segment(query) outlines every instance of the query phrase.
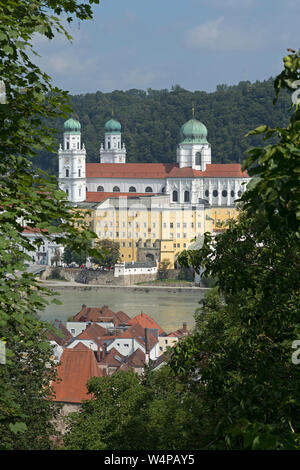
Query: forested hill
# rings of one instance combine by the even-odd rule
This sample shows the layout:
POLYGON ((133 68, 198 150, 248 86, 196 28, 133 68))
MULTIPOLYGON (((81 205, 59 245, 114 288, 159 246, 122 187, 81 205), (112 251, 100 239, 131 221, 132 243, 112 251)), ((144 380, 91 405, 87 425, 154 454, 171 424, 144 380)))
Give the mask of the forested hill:
MULTIPOLYGON (((248 131, 262 124, 273 126, 283 126, 287 124, 291 100, 287 94, 282 94, 277 104, 273 106, 273 79, 260 82, 242 82, 234 86, 219 85, 215 92, 209 93, 200 91, 190 92, 177 85, 170 90, 149 90, 145 91, 134 89, 126 91, 114 91, 110 93, 95 92, 83 95, 69 96, 75 116, 82 124, 82 142, 86 145, 88 162, 99 162, 99 148, 104 139, 104 124, 112 115, 112 109, 115 117, 122 125, 122 137, 127 149, 127 162, 176 162, 176 147, 180 140, 180 126, 192 117, 192 109, 193 103, 195 108, 195 118, 203 122, 208 130, 208 140, 212 146, 212 163, 225 163, 242 161, 245 157, 245 150, 251 146, 262 143, 260 137, 244 138, 248 131)), ((57 175, 58 162, 57 155, 41 152, 35 160, 35 164, 52 174, 57 175)), ((62 140, 63 120, 50 121, 46 123, 58 130, 57 147, 62 140)))

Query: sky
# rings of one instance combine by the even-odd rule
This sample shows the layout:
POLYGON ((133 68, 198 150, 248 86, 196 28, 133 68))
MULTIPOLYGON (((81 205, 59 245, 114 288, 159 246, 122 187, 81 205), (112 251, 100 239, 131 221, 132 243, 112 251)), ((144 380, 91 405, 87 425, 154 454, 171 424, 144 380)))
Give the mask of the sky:
POLYGON ((75 21, 67 28, 73 39, 72 44, 61 35, 50 41, 37 34, 33 45, 41 57, 35 62, 52 77, 53 84, 74 94, 93 93, 97 91, 110 92, 114 90, 147 89, 168 89, 177 84, 188 90, 213 92, 219 84, 235 85, 244 80, 252 82, 265 80, 275 76, 282 70, 282 59, 287 53, 287 48, 298 50, 300 46, 299 41, 300 0, 100 0, 100 5, 93 5, 94 19, 86 22, 75 21))

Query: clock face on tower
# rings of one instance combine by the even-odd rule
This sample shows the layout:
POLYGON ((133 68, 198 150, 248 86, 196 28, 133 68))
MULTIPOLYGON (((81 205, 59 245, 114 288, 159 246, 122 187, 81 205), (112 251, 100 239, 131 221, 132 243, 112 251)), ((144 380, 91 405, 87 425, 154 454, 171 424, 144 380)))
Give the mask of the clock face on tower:
POLYGON ((65 158, 64 160, 64 164, 67 165, 69 164, 69 158, 65 158))

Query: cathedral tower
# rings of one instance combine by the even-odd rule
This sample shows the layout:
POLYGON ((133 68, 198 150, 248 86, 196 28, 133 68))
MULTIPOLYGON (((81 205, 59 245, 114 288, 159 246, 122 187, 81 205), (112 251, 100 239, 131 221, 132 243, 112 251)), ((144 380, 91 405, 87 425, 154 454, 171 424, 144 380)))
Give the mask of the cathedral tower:
POLYGON ((100 163, 126 163, 126 151, 125 144, 121 142, 121 124, 114 119, 110 119, 105 125, 105 137, 104 148, 101 143, 100 152, 100 163))
POLYGON ((59 187, 67 193, 70 202, 83 202, 86 198, 86 150, 83 144, 81 146, 81 127, 80 122, 72 118, 64 122, 64 138, 63 147, 61 144, 58 151, 59 161, 59 187))
POLYGON ((194 117, 183 125, 180 132, 181 136, 181 141, 177 148, 177 163, 179 164, 179 168, 190 167, 196 170, 206 171, 206 164, 211 164, 211 147, 207 140, 207 129, 204 124, 194 118, 194 117))

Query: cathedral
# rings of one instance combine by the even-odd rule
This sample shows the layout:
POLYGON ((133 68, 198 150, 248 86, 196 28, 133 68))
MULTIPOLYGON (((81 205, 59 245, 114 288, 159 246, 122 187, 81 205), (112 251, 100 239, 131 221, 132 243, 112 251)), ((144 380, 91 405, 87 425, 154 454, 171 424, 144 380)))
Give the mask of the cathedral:
POLYGON ((126 146, 122 140, 121 125, 114 117, 105 123, 104 142, 100 144, 99 163, 86 163, 86 148, 81 141, 81 127, 80 122, 72 118, 65 121, 63 143, 58 150, 59 164, 59 188, 65 191, 72 206, 92 211, 92 216, 87 221, 100 240, 107 238, 120 243, 121 261, 127 262, 148 260, 160 262, 167 259, 173 265, 179 252, 188 247, 207 231, 214 232, 218 224, 236 216, 236 207, 235 202, 246 188, 249 178, 246 172, 242 172, 240 164, 212 164, 211 146, 207 138, 208 133, 205 125, 194 117, 181 126, 179 142, 177 148, 176 163, 126 163, 126 146))
POLYGON ((211 146, 207 139, 207 129, 204 124, 194 118, 183 124, 180 130, 180 141, 177 147, 177 162, 173 164, 167 163, 126 163, 126 145, 122 142, 121 125, 116 119, 110 119, 105 125, 105 141, 101 143, 99 163, 86 163, 86 151, 81 142, 81 126, 79 122, 71 118, 64 123, 64 143, 59 149, 59 185, 67 194, 70 201, 74 203, 86 201, 95 202, 99 200, 97 192, 111 193, 168 194, 170 204, 184 203, 193 205, 202 200, 213 206, 233 206, 235 200, 239 198, 249 178, 246 172, 241 172, 241 164, 214 164, 211 160, 211 146))

